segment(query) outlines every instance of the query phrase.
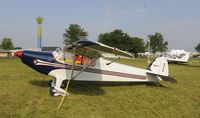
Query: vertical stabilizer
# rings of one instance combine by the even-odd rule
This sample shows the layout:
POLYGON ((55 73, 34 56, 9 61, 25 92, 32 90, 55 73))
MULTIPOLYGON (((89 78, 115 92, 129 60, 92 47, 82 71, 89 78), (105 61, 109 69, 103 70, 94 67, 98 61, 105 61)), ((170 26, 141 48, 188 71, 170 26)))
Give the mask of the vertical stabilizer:
POLYGON ((182 58, 184 62, 188 62, 188 60, 190 57, 190 53, 186 53, 185 56, 182 57, 182 58))
POLYGON ((167 60, 163 57, 158 57, 160 58, 156 58, 149 66, 147 70, 147 73, 155 74, 164 76, 168 76, 169 75, 168 64, 167 60))

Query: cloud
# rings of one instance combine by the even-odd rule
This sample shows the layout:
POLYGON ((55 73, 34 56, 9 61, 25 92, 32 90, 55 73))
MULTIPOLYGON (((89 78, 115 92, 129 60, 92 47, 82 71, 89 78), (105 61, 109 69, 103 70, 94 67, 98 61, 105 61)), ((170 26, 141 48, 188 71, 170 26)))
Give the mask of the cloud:
POLYGON ((178 2, 179 3, 185 1, 183 0, 162 0, 166 3, 177 3, 178 2))
POLYGON ((113 21, 110 19, 106 19, 102 20, 102 22, 97 22, 99 23, 95 22, 91 23, 92 22, 85 24, 87 25, 84 25, 86 31, 89 32, 89 40, 96 40, 98 39, 98 35, 101 33, 110 32, 115 29, 116 29, 116 25, 115 25, 114 21, 113 21))
POLYGON ((131 7, 123 9, 116 8, 116 9, 109 6, 106 6, 104 10, 104 12, 102 20, 94 22, 86 23, 86 25, 84 25, 85 29, 85 30, 89 32, 89 39, 95 40, 98 39, 98 35, 101 33, 110 32, 122 26, 121 22, 122 23, 123 21, 123 23, 129 20, 131 21, 131 20, 140 15, 145 13, 145 7, 147 6, 137 7, 131 7))
POLYGON ((114 19, 112 20, 117 19, 123 20, 125 21, 133 19, 133 18, 143 14, 145 13, 146 9, 147 6, 135 7, 131 7, 123 9, 118 9, 112 8, 107 6, 105 9, 105 17, 110 19, 114 19))

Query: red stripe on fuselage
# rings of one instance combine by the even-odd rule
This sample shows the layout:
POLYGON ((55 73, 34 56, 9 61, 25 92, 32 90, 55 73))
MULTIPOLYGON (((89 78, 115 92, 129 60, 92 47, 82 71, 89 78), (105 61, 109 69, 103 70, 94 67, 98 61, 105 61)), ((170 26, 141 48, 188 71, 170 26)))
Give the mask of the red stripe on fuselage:
MULTIPOLYGON (((93 68, 87 68, 83 71, 85 72, 94 73, 108 75, 122 77, 132 78, 136 79, 140 79, 144 80, 147 79, 146 76, 139 75, 126 73, 113 71, 106 70, 102 70, 93 68)), ((59 64, 48 62, 38 60, 38 61, 36 65, 51 66, 55 67, 57 69, 65 69, 70 70, 72 66, 73 65, 65 64, 59 64)), ((79 71, 80 71, 84 68, 80 66, 76 66, 75 65, 74 70, 79 71)))

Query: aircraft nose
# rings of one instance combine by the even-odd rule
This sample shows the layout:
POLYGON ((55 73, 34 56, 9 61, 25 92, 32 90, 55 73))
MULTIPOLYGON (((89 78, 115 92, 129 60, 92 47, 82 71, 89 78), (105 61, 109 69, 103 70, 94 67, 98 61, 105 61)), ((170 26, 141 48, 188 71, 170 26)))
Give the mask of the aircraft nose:
POLYGON ((19 57, 20 59, 22 57, 23 51, 21 50, 16 52, 15 51, 15 56, 19 57))

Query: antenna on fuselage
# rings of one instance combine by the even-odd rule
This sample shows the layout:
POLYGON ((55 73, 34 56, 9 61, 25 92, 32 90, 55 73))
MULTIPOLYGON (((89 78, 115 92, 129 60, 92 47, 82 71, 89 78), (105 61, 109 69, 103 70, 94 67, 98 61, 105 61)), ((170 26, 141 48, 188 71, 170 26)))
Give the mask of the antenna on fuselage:
POLYGON ((150 37, 148 42, 147 40, 148 44, 148 58, 147 63, 150 64, 151 63, 150 58, 150 37))

